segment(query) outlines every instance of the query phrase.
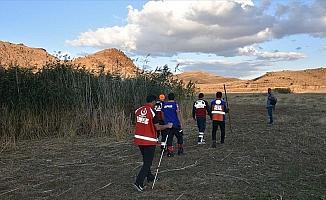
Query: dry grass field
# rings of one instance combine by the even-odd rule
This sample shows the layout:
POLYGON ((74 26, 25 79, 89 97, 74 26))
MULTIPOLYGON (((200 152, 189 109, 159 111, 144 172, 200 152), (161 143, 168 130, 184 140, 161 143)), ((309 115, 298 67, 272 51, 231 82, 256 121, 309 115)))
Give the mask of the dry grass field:
MULTIPOLYGON (((27 141, 18 143, 16 149, 0 149, 0 199, 179 199, 309 199, 326 200, 326 94, 277 94, 278 100, 275 113, 275 125, 267 125, 267 113, 265 107, 265 96, 261 94, 230 94, 229 98, 233 133, 231 134, 227 124, 226 140, 224 145, 220 145, 215 149, 210 148, 210 138, 211 125, 209 121, 206 133, 207 144, 199 146, 195 144, 197 133, 195 123, 190 119, 186 120, 185 137, 185 156, 176 156, 172 158, 164 157, 160 168, 159 179, 153 191, 149 186, 142 194, 134 190, 132 184, 141 164, 140 151, 129 141, 114 142, 109 138, 51 138, 35 141, 27 141)), ((158 162, 159 152, 157 151, 153 166, 153 172, 158 162)), ((188 106, 180 109, 189 110, 192 105, 188 106)))

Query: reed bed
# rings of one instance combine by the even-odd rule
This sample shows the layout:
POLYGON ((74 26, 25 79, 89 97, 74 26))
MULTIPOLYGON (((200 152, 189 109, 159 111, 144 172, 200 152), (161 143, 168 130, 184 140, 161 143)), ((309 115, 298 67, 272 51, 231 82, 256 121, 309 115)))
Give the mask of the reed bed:
POLYGON ((39 139, 43 137, 73 137, 78 135, 83 136, 109 136, 116 140, 121 140, 129 136, 133 130, 133 114, 135 109, 139 106, 144 103, 145 97, 149 94, 153 94, 158 95, 162 93, 174 92, 181 103, 193 98, 194 92, 194 84, 190 83, 186 85, 181 81, 174 78, 167 65, 156 71, 138 72, 137 76, 129 78, 124 78, 115 74, 93 74, 80 67, 73 66, 66 63, 57 63, 45 66, 41 70, 29 69, 16 67, 6 68, 0 67, 0 146, 14 146, 18 140, 33 139, 39 139))

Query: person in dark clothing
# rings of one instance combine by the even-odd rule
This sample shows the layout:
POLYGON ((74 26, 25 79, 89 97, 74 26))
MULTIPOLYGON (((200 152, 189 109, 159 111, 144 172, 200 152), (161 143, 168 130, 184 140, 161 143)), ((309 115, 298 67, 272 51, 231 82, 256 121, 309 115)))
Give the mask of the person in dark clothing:
MULTIPOLYGON (((178 155, 184 154, 183 143, 183 132, 182 128, 183 128, 180 109, 178 104, 175 100, 175 96, 174 93, 170 93, 169 95, 168 93, 168 101, 164 102, 163 105, 162 112, 163 110, 163 117, 165 124, 170 123, 174 124, 172 128, 165 130, 168 132, 167 149, 167 156, 169 157, 174 157, 173 140, 174 136, 178 137, 177 138, 178 151, 178 155)), ((163 139, 161 140, 165 140, 165 138, 163 139)))
POLYGON ((216 95, 216 99, 211 102, 211 111, 212 127, 213 125, 212 132, 212 147, 215 148, 216 148, 216 133, 218 129, 218 127, 220 127, 221 133, 221 144, 224 144, 225 138, 225 113, 227 113, 229 109, 228 110, 226 102, 222 99, 222 92, 217 92, 216 95))
POLYGON ((274 120, 273 119, 273 112, 275 109, 275 102, 276 104, 275 100, 276 102, 275 98, 276 99, 272 93, 272 92, 271 88, 268 88, 267 99, 267 103, 266 107, 268 112, 269 120, 269 124, 273 124, 274 120))
POLYGON ((205 94, 201 93, 198 96, 198 100, 194 102, 193 106, 192 115, 193 119, 197 122, 197 126, 199 131, 198 135, 198 139, 197 143, 200 144, 205 144, 204 135, 204 134, 206 127, 206 116, 207 114, 210 115, 210 110, 209 105, 207 101, 203 99, 205 94))
POLYGON ((141 192, 145 189, 143 184, 146 177, 149 182, 154 181, 154 176, 150 170, 154 156, 155 150, 157 143, 157 130, 161 130, 172 127, 172 123, 168 123, 165 125, 160 125, 156 116, 153 110, 155 104, 156 98, 154 95, 149 95, 146 99, 147 103, 139 108, 135 111, 136 121, 134 140, 134 143, 139 146, 143 159, 143 165, 137 176, 135 183, 132 185, 139 191, 141 192))
MULTIPOLYGON (((162 109, 163 103, 165 99, 165 95, 160 93, 159 98, 156 102, 154 106, 154 111, 155 111, 160 125, 164 125, 165 123, 164 124, 162 109)), ((161 135, 161 138, 166 138, 166 136, 167 132, 164 130, 159 130, 158 129, 157 134, 158 139, 161 135)), ((166 148, 165 140, 161 139, 161 150, 163 150, 165 146, 166 148)))

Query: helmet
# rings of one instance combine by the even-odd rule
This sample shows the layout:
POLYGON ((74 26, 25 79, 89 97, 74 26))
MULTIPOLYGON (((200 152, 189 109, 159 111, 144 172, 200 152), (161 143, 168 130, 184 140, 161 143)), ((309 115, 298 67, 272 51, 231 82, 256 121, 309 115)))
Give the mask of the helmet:
POLYGON ((164 101, 165 99, 165 95, 164 94, 160 94, 159 96, 159 100, 164 101))

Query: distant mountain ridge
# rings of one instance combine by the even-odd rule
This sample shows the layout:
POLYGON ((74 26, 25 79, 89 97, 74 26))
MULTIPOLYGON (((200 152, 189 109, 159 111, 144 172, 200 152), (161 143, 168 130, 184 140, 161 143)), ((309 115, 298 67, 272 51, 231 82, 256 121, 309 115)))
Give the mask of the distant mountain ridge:
POLYGON ((224 83, 227 87, 229 92, 240 92, 238 93, 247 92, 266 92, 267 88, 287 88, 296 93, 305 93, 309 92, 316 93, 314 92, 326 93, 326 68, 317 68, 315 69, 308 69, 297 71, 291 71, 287 70, 276 72, 269 72, 264 75, 251 80, 227 79, 223 81, 223 77, 216 76, 220 78, 209 81, 212 75, 203 73, 200 77, 198 72, 194 73, 185 72, 185 75, 181 74, 178 76, 185 81, 197 81, 198 90, 207 93, 214 93, 218 90, 222 90, 224 83), (189 75, 193 75, 192 77, 189 75))
MULTIPOLYGON (((309 69, 297 71, 291 71, 269 72, 264 75, 251 80, 242 80, 234 78, 230 78, 214 75, 207 72, 198 71, 192 72, 184 72, 175 76, 185 82, 194 81, 199 91, 207 93, 214 93, 218 90, 223 90, 223 84, 226 84, 229 92, 266 92, 267 88, 288 88, 293 92, 301 93, 308 92, 321 92, 326 93, 326 68, 319 68, 315 69, 309 69)), ((125 77, 136 76, 138 69, 134 64, 132 60, 121 51, 117 49, 111 48, 112 49, 107 49, 82 57, 77 58, 68 62, 80 67, 83 67, 87 70, 94 73, 104 72, 105 73, 113 73, 121 75, 125 77)), ((44 65, 55 62, 63 62, 54 56, 50 54, 43 48, 34 48, 28 47, 22 44, 12 44, 14 43, 0 41, 0 66, 8 67, 10 66, 31 67, 39 69, 43 67, 44 65)))
POLYGON ((240 79, 234 78, 230 78, 214 75, 207 72, 199 71, 192 71, 190 72, 184 72, 175 76, 179 77, 178 78, 186 82, 192 81, 198 84, 209 84, 222 82, 226 83, 227 82, 236 81, 240 79))

